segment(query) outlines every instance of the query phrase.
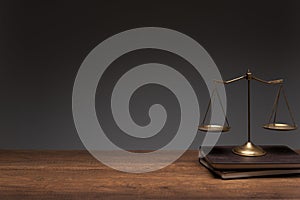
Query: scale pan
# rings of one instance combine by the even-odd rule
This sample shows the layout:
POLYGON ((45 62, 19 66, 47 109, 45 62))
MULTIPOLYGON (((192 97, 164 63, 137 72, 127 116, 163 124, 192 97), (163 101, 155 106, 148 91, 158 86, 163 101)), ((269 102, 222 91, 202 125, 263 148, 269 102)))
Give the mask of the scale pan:
POLYGON ((267 124, 263 126, 263 128, 271 130, 284 131, 289 131, 297 129, 297 126, 292 125, 284 123, 269 123, 271 124, 267 124))
POLYGON ((200 130, 206 132, 226 132, 230 130, 230 127, 228 126, 216 125, 213 124, 209 125, 202 125, 197 128, 200 130))

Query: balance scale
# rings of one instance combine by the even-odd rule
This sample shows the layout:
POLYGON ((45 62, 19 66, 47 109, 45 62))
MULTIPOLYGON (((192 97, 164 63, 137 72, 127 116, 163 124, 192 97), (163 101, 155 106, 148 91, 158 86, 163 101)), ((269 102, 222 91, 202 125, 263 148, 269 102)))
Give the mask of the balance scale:
MULTIPOLYGON (((297 125, 296 124, 290 107, 283 87, 283 79, 274 80, 270 81, 266 81, 256 77, 248 70, 246 74, 242 76, 226 81, 215 81, 215 83, 226 84, 230 84, 244 79, 248 81, 248 141, 244 145, 233 148, 232 151, 234 153, 241 156, 262 156, 267 153, 260 147, 252 143, 250 135, 251 129, 251 123, 250 119, 251 113, 250 91, 251 81, 254 80, 266 84, 279 85, 279 88, 273 107, 268 123, 262 127, 269 130, 282 131, 291 131, 297 129, 297 125), (286 105, 288 110, 291 117, 292 122, 291 124, 285 123, 280 123, 276 121, 277 117, 278 104, 281 94, 283 94, 286 105)), ((210 98, 205 116, 201 124, 198 128, 200 131, 209 132, 228 132, 231 128, 230 126, 222 104, 221 99, 216 87, 215 87, 210 98), (215 97, 215 94, 218 99, 225 117, 226 125, 211 124, 207 124, 206 121, 209 110, 210 110, 212 101, 215 97)))

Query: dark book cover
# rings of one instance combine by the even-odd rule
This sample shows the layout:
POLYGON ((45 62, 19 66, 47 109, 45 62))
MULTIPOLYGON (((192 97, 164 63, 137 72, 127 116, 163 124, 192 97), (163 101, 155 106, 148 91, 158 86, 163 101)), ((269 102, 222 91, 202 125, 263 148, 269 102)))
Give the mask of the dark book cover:
POLYGON ((200 163, 215 175, 223 179, 229 179, 246 178, 257 177, 276 176, 283 175, 300 174, 300 168, 298 169, 266 169, 258 170, 260 169, 244 170, 246 169, 238 170, 221 170, 215 169, 207 163, 205 159, 201 159, 200 157, 199 161, 200 163))
MULTIPOLYGON (((266 155, 257 157, 248 157, 236 155, 232 151, 233 146, 217 146, 212 149, 203 159, 211 166, 215 169, 284 169, 293 169, 300 168, 300 156, 298 153, 286 146, 280 146, 261 146, 267 153, 266 155)), ((200 158, 203 154, 203 149, 200 149, 200 158)))

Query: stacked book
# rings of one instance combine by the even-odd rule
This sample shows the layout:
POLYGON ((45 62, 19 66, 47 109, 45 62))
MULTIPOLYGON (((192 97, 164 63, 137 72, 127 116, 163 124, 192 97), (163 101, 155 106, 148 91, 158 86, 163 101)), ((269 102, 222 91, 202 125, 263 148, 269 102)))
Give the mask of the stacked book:
POLYGON ((258 157, 246 157, 237 155, 232 152, 233 146, 216 146, 206 155, 205 149, 200 149, 199 160, 200 163, 215 175, 223 179, 227 179, 246 178, 253 177, 283 175, 300 174, 300 155, 296 152, 286 146, 261 146, 267 153, 266 155, 258 157))

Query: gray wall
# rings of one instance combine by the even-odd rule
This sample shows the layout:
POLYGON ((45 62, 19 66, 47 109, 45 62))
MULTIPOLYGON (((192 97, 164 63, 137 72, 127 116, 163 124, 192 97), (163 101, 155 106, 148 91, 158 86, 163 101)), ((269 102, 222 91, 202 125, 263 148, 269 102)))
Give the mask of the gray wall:
MULTIPOLYGON (((183 4, 151 1, 118 3, 82 1, 78 3, 71 1, 0 1, 0 87, 1 91, 0 106, 0 149, 79 149, 84 148, 78 136, 73 122, 71 104, 72 87, 77 71, 86 55, 99 43, 110 36, 128 29, 146 26, 153 26, 164 27, 180 31, 190 36, 199 42, 209 52, 226 80, 244 73, 249 67, 258 76, 265 79, 286 78, 286 91, 295 115, 296 121, 300 125, 300 97, 299 92, 300 54, 300 15, 299 11, 300 7, 298 1, 283 1, 276 3, 272 1, 202 1, 196 4, 189 2, 183 4)), ((253 132, 253 140, 259 144, 286 144, 295 148, 300 148, 300 130, 291 132, 274 132, 265 130, 260 127, 266 120, 270 113, 277 87, 263 85, 256 83, 253 86, 253 132)), ((239 144, 244 142, 246 138, 246 81, 239 84, 234 84, 227 87, 228 103, 228 116, 233 130, 220 137, 219 144, 239 144)), ((198 96, 203 112, 209 98, 205 86, 201 78, 192 77, 198 96)), ((166 56, 161 56, 162 62, 177 64, 181 61, 177 58, 160 52, 166 56)), ((164 98, 163 102, 168 102, 167 97, 162 96, 166 93, 155 88, 150 92, 164 98)), ((203 137, 203 133, 199 133, 196 138, 191 148, 197 148, 203 137)), ((121 141, 124 148, 134 148, 135 141, 121 141)), ((149 51, 142 53, 141 60, 158 53, 149 51)), ((288 117, 286 111, 282 111, 282 118, 288 117)), ((166 137, 162 144, 168 141, 166 137)), ((188 75, 193 71, 186 71, 188 75)), ((125 57, 124 64, 128 63, 125 57)), ((119 136, 114 136, 117 141, 119 136)))

